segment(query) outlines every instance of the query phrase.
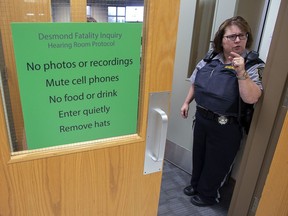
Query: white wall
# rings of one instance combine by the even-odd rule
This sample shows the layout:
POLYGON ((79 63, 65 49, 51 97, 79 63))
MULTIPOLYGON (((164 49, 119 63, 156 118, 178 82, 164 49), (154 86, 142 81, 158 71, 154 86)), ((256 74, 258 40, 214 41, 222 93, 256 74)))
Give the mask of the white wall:
MULTIPOLYGON (((179 25, 177 43, 175 62, 173 84, 171 103, 171 110, 168 131, 167 139, 172 142, 177 144, 189 150, 193 149, 192 148, 192 118, 195 112, 195 104, 193 101, 190 105, 189 117, 185 121, 180 115, 180 109, 183 103, 188 91, 190 84, 186 79, 188 72, 188 68, 193 30, 195 15, 196 6, 197 0, 181 0, 180 10, 179 25)), ((221 0, 217 1, 214 21, 213 28, 217 30, 222 21, 234 15, 235 11, 236 0, 221 0), (232 9, 223 11, 223 5, 227 5, 232 9)), ((216 30, 212 31, 212 35, 214 35, 215 31, 216 30)))
POLYGON ((174 74, 172 91, 171 100, 171 108, 170 113, 168 130, 167 137, 168 140, 190 150, 191 152, 192 144, 192 116, 193 110, 190 111, 191 114, 187 120, 182 119, 180 114, 180 110, 188 91, 190 84, 186 79, 188 72, 188 67, 190 55, 191 41, 195 15, 196 5, 196 0, 181 0, 180 9, 180 15, 179 20, 176 52, 175 59, 174 74))

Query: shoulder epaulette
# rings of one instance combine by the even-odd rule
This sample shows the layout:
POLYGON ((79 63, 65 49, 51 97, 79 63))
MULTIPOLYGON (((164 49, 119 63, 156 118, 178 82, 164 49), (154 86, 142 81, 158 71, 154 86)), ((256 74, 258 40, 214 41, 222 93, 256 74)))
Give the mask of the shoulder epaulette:
POLYGON ((212 49, 208 51, 205 56, 203 60, 206 62, 210 62, 218 53, 217 53, 212 49))
POLYGON ((263 63, 265 62, 259 58, 259 53, 255 51, 254 52, 253 50, 249 52, 245 58, 245 66, 246 70, 253 66, 253 65, 263 63))

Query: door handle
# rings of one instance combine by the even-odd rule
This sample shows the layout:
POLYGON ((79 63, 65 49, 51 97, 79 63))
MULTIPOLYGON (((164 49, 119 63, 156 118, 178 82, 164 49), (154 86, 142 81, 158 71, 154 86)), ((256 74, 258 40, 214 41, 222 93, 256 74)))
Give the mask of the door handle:
POLYGON ((170 92, 155 92, 150 94, 149 101, 149 108, 147 126, 146 141, 146 145, 144 167, 144 175, 150 174, 156 172, 161 172, 163 165, 164 158, 165 152, 166 140, 168 125, 169 102, 170 100, 170 92))
POLYGON ((157 133, 157 137, 159 137, 155 139, 158 141, 154 144, 156 144, 155 148, 152 148, 156 151, 155 152, 151 152, 150 156, 153 161, 158 162, 163 161, 164 157, 165 148, 166 142, 167 131, 168 125, 168 116, 163 110, 159 108, 155 108, 154 111, 160 118, 157 118, 157 121, 161 121, 156 125, 161 125, 160 133, 157 133))

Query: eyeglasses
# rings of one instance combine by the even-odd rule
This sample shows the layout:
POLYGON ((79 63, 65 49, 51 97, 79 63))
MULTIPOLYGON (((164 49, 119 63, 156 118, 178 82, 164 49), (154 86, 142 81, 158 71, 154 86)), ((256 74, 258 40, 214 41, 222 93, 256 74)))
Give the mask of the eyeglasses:
POLYGON ((248 34, 231 34, 233 35, 222 36, 230 40, 231 41, 235 41, 237 37, 241 40, 244 40, 248 38, 248 34))

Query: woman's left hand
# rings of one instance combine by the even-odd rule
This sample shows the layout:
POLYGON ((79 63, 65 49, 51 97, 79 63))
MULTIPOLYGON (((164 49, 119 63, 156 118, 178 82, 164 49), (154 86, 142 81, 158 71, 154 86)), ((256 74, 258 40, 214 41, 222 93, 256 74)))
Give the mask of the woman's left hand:
POLYGON ((252 104, 256 103, 260 97, 262 93, 262 92, 257 84, 250 79, 248 79, 249 75, 247 77, 247 72, 245 76, 245 61, 243 57, 238 54, 234 52, 231 52, 229 57, 228 57, 232 64, 237 74, 236 75, 239 81, 239 89, 240 95, 242 99, 245 103, 252 104))

